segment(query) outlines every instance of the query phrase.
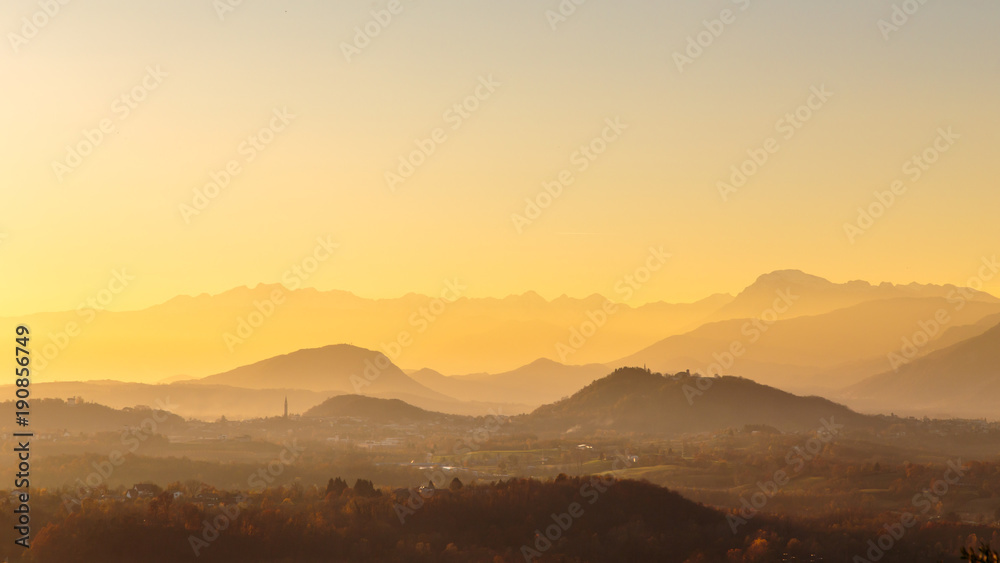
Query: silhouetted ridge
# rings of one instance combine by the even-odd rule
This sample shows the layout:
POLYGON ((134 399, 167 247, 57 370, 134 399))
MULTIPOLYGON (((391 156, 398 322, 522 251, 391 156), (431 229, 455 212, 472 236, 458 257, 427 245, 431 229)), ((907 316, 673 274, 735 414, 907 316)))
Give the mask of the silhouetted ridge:
POLYGON ((996 411, 995 398, 1000 391, 1000 324, 981 334, 924 356, 908 359, 903 346, 889 361, 896 361, 898 370, 886 372, 868 379, 847 389, 847 396, 897 408, 906 407, 950 411, 957 415, 993 415, 996 411))
POLYGON ((821 397, 801 397, 739 377, 730 376, 705 378, 685 372, 671 376, 664 376, 642 368, 619 368, 606 377, 592 383, 569 398, 538 408, 524 419, 525 424, 540 432, 610 432, 660 435, 712 431, 758 424, 772 426, 784 432, 813 431, 823 425, 822 419, 836 417, 837 423, 870 426, 878 422, 821 397))

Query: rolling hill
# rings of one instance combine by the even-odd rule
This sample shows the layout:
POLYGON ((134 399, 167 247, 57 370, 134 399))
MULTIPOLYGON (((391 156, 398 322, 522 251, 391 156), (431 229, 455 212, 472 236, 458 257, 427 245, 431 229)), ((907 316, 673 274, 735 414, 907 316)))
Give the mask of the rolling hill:
MULTIPOLYGON (((515 415, 530 411, 535 405, 509 403, 487 395, 481 401, 456 399, 428 388, 411 378, 380 353, 348 345, 332 345, 321 348, 296 351, 201 379, 191 379, 156 385, 108 380, 52 382, 40 381, 32 385, 33 397, 49 399, 79 397, 116 408, 130 408, 136 405, 167 405, 165 409, 186 417, 215 420, 222 414, 232 419, 277 416, 282 413, 283 401, 287 396, 293 413, 299 413, 316 406, 333 395, 360 393, 371 397, 402 400, 425 409, 451 414, 477 416, 497 411, 507 415, 515 415)), ((0 387, 13 395, 13 386, 0 387)))
POLYGON ((345 344, 340 344, 311 349, 305 349, 271 358, 225 372, 200 379, 197 383, 215 385, 225 385, 250 389, 270 389, 281 387, 313 391, 376 394, 402 394, 447 401, 448 397, 427 388, 412 379, 390 361, 384 354, 345 344))
POLYGON ((684 373, 668 377, 639 368, 621 368, 606 377, 596 381, 568 398, 539 408, 530 414, 518 419, 518 423, 540 434, 564 434, 585 436, 606 432, 666 436, 740 428, 748 424, 765 424, 783 431, 796 432, 815 430, 823 425, 821 419, 832 420, 847 427, 871 426, 879 423, 875 419, 857 414, 846 407, 818 397, 800 397, 738 377, 723 377, 706 379, 699 388, 698 377, 684 373))
POLYGON ((983 334, 999 324, 1000 324, 1000 314, 994 314, 983 318, 972 324, 965 325, 951 326, 938 338, 932 341, 925 347, 921 351, 923 355, 951 346, 983 334))
POLYGON ((843 400, 854 406, 867 410, 880 410, 893 409, 898 412, 918 414, 997 418, 1000 393, 1000 323, 984 333, 914 360, 895 371, 886 371, 848 388, 843 392, 843 400))
MULTIPOLYGON (((688 333, 669 337, 643 350, 610 364, 615 367, 630 365, 646 365, 655 370, 666 372, 689 370, 707 375, 735 374, 789 390, 814 392, 841 388, 883 371, 891 365, 887 355, 903 347, 903 340, 921 329, 920 323, 934 318, 941 311, 948 313, 949 323, 943 328, 973 324, 988 316, 1000 313, 1000 304, 990 300, 976 301, 957 300, 952 297, 900 298, 870 301, 819 315, 791 317, 782 314, 710 323, 688 333)), ((803 296, 789 307, 789 312, 807 301, 803 296)))

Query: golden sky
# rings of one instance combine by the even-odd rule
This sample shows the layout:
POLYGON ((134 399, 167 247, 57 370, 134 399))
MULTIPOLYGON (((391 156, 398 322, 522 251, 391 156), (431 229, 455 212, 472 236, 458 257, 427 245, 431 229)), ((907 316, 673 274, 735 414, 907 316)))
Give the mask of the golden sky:
MULTIPOLYGON (((70 2, 48 16, 35 0, 11 0, 3 25, 0 158, 0 316, 70 309, 108 285, 116 268, 136 277, 110 308, 141 308, 174 297, 274 281, 313 253, 317 237, 329 237, 341 246, 304 284, 376 297, 438 293, 445 278, 462 278, 472 298, 535 291, 546 297, 614 294, 614 283, 643 263, 653 245, 673 254, 666 269, 636 292, 632 303, 693 300, 718 292, 736 292, 766 271, 793 267, 838 281, 966 283, 985 257, 1000 253, 1000 197, 993 165, 1000 135, 999 4, 929 2, 892 29, 893 2, 879 0, 614 2, 590 0, 562 19, 557 0, 370 2, 245 1, 228 11, 229 0, 70 2), (905 190, 853 243, 844 228, 898 180, 905 190), (718 189, 738 166, 765 150, 767 158, 736 192, 718 189), (526 225, 526 198, 550 203, 526 225), (198 203, 213 174, 229 185, 198 203), (540 194, 562 175, 567 181, 555 199, 540 194), (412 175, 399 164, 424 146, 412 175), (910 159, 927 151, 936 161, 925 169, 910 159), (78 167, 66 147, 83 147, 78 167)), ((1000 276, 984 286, 1000 295, 1000 276)))

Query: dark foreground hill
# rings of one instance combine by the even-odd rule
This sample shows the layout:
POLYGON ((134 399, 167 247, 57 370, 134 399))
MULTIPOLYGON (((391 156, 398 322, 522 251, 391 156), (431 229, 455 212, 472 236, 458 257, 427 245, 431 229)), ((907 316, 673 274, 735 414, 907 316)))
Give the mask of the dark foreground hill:
POLYGON ((545 433, 578 433, 584 435, 602 431, 665 436, 742 427, 749 424, 763 424, 788 432, 811 431, 823 426, 822 419, 835 419, 837 424, 870 427, 879 423, 876 419, 858 414, 843 406, 819 397, 801 397, 745 379, 731 376, 703 378, 685 373, 674 376, 665 376, 638 368, 621 368, 610 375, 594 382, 568 398, 539 408, 518 421, 534 431, 545 433))
MULTIPOLYGON (((561 476, 554 481, 514 480, 441 489, 424 497, 413 489, 374 489, 370 481, 358 481, 351 489, 328 493, 322 487, 275 487, 256 492, 220 491, 223 506, 207 507, 186 497, 173 500, 165 496, 123 503, 119 499, 95 500, 89 508, 69 514, 62 507, 58 492, 41 491, 33 496, 32 517, 45 524, 33 539, 30 560, 36 563, 112 562, 170 563, 204 561, 231 563, 251 561, 261 563, 412 562, 645 562, 670 563, 856 561, 870 553, 869 542, 885 533, 883 518, 861 520, 852 515, 849 525, 832 526, 833 522, 779 518, 734 507, 719 511, 688 501, 673 491, 643 481, 561 476)), ((887 552, 874 552, 874 560, 884 563, 955 560, 959 542, 972 531, 989 534, 987 527, 970 528, 938 521, 923 523, 887 552)), ((4 554, 24 554, 14 543, 13 513, 8 512, 0 517, 4 554)))

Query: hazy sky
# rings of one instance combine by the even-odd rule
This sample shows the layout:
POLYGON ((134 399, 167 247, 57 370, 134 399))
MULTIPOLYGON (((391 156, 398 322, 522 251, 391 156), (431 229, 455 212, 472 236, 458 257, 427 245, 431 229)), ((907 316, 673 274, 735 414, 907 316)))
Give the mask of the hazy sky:
MULTIPOLYGON (((932 0, 891 30, 892 0, 817 0, 813 1, 587 0, 563 21, 553 19, 559 1, 399 0, 387 26, 371 23, 389 2, 248 0, 219 15, 229 0, 114 1, 72 0, 47 17, 36 0, 9 0, 0 28, 3 32, 0 241, 0 315, 70 308, 107 286, 116 268, 136 277, 111 308, 144 307, 180 294, 215 293, 240 285, 273 282, 314 252, 317 237, 330 237, 341 246, 305 284, 377 297, 439 292, 445 278, 461 278, 472 296, 501 296, 533 289, 546 297, 612 294, 615 282, 644 263, 652 245, 674 256, 635 296, 634 302, 693 300, 715 292, 736 292, 763 272, 794 267, 839 281, 964 283, 978 272, 982 257, 1000 253, 1000 197, 993 165, 1000 142, 1000 3, 932 0), (865 232, 850 240, 844 228, 898 179, 906 189, 865 232), (774 152, 737 192, 721 197, 718 183, 765 144, 774 152), (565 170, 573 181, 528 225, 511 220, 565 170), (416 147, 417 138, 435 150, 393 191, 386 178, 416 147), (239 171, 215 198, 194 198, 232 160, 239 171), (938 142, 930 167, 906 162, 938 142), (678 58, 701 33, 704 46, 678 68, 678 58), (796 129, 781 119, 811 101, 796 129), (576 152, 603 134, 612 141, 596 141, 593 162, 576 152), (77 164, 67 145, 89 153, 77 164), (613 134, 608 119, 628 127, 613 134), (355 39, 366 26, 378 35, 355 39)), ((1000 276, 984 286, 1000 294, 1000 276)))

